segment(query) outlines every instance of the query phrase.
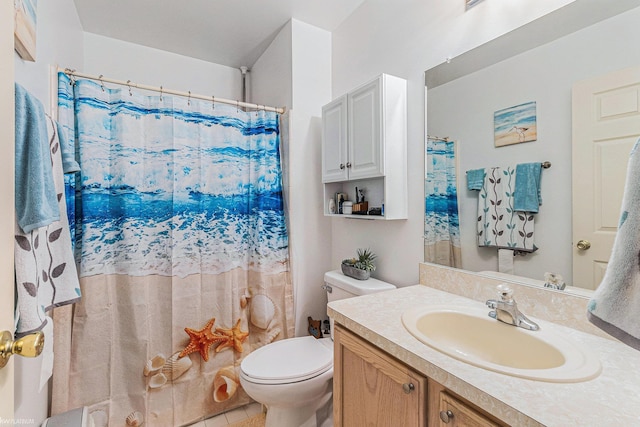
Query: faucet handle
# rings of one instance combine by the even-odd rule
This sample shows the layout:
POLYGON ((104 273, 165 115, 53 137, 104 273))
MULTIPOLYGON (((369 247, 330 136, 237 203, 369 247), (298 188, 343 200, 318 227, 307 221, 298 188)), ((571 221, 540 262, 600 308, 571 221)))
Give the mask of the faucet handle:
POLYGON ((513 294, 513 291, 508 285, 503 283, 496 286, 496 289, 500 297, 501 301, 506 302, 510 302, 514 299, 512 298, 513 294))

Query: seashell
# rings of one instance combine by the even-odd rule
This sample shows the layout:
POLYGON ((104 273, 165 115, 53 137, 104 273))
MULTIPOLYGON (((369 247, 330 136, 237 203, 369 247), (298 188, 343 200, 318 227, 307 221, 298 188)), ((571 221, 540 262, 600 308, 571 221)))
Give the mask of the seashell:
POLYGON ((275 314, 275 306, 271 299, 265 295, 257 295, 252 298, 251 305, 251 323, 255 326, 262 329, 267 329, 275 314))
POLYGON ((180 352, 176 352, 168 359, 162 368, 162 372, 168 380, 174 381, 181 376, 188 370, 192 367, 192 362, 189 356, 179 357, 180 352))
POLYGON ((236 392, 239 382, 235 368, 232 366, 227 366, 229 367, 221 368, 216 374, 214 380, 214 388, 213 397, 216 402, 222 402, 231 398, 236 392))
POLYGON ((146 362, 143 372, 144 376, 148 376, 154 374, 163 367, 166 361, 166 357, 160 353, 154 357, 146 362))
POLYGON ((143 425, 144 423, 144 418, 142 414, 142 413, 135 411, 133 412, 127 416, 126 420, 126 424, 127 426, 138 427, 143 425))
POLYGON ((166 384, 167 380, 167 377, 162 373, 157 373, 150 378, 149 383, 149 388, 156 389, 154 388, 159 388, 166 384))

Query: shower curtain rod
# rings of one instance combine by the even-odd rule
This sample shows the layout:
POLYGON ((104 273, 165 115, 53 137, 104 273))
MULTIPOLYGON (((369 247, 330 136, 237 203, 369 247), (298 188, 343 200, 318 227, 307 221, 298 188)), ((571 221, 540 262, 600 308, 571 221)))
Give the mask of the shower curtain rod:
POLYGON ((190 92, 186 92, 162 88, 162 86, 158 87, 138 84, 130 81, 125 81, 107 78, 102 75, 98 76, 81 73, 68 68, 58 68, 58 72, 63 72, 67 75, 77 77, 98 81, 102 84, 107 83, 115 84, 129 87, 129 89, 133 88, 158 92, 162 94, 170 94, 195 99, 210 101, 216 103, 222 103, 255 110, 261 110, 285 114, 286 107, 274 107, 243 102, 236 100, 230 100, 213 96, 209 96, 194 94, 190 92))

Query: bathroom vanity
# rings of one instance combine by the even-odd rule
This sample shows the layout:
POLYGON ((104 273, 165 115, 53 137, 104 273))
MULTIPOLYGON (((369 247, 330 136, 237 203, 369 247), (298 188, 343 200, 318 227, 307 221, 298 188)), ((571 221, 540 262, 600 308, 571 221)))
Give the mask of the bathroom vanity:
POLYGON ((489 414, 447 389, 437 382, 426 377, 338 324, 334 334, 334 426, 374 425, 429 426, 446 425, 450 426, 485 427, 505 425, 489 414))
MULTIPOLYGON (((595 355, 603 368, 596 378, 579 382, 550 382, 520 378, 477 367, 447 355, 421 342, 408 332, 401 320, 403 312, 419 306, 454 304, 462 310, 467 306, 471 310, 483 305, 484 301, 471 299, 423 285, 416 285, 378 294, 329 303, 328 313, 336 323, 334 350, 334 421, 336 426, 363 425, 362 420, 378 425, 429 426, 463 425, 468 426, 623 426, 640 425, 640 374, 636 367, 640 365, 640 353, 614 340, 587 333, 546 320, 537 313, 524 312, 538 322, 542 330, 554 330, 595 355)), ((519 294, 516 288, 514 296, 517 301, 519 294)), ((557 306, 558 311, 567 306, 557 306)))

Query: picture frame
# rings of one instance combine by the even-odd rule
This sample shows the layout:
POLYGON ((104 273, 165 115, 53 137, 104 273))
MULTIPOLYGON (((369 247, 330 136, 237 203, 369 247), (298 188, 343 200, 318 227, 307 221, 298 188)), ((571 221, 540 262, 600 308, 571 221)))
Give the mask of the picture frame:
POLYGON ((494 139, 495 147, 499 147, 537 140, 537 121, 536 102, 532 101, 507 108, 494 112, 494 139))
POLYGON ((14 0, 14 6, 15 10, 14 47, 21 58, 25 60, 35 62, 36 56, 37 8, 37 0, 14 0))
POLYGON ((465 0, 466 9, 464 10, 467 10, 471 8, 483 0, 465 0))

